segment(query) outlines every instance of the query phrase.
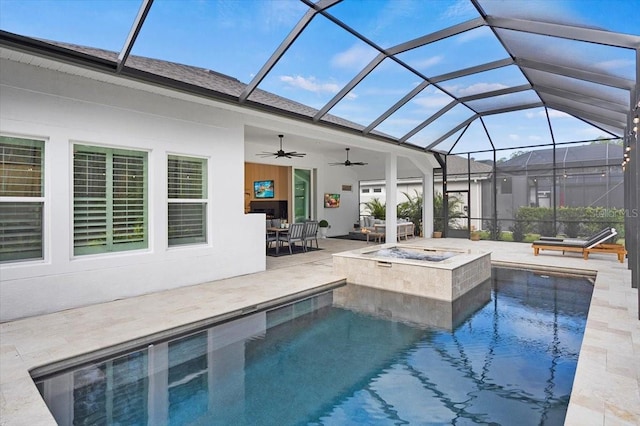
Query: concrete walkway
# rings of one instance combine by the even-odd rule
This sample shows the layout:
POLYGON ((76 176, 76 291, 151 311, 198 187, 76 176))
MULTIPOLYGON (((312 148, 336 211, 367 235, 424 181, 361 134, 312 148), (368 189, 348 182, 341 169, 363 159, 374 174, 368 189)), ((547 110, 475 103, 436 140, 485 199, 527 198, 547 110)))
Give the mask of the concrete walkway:
MULTIPOLYGON (((0 324, 0 425, 56 425, 32 381, 29 372, 54 364, 76 357, 104 354, 116 345, 119 349, 138 346, 167 335, 167 330, 181 330, 210 323, 242 313, 270 306, 291 298, 329 288, 343 282, 343 277, 335 276, 332 270, 332 253, 360 248, 367 243, 359 241, 329 239, 320 241, 321 251, 267 259, 267 271, 260 273, 86 307, 0 324)), ((550 252, 534 257, 529 244, 449 239, 416 239, 408 243, 439 247, 467 248, 492 252, 492 262, 512 266, 568 269, 598 273, 566 422, 570 425, 640 425, 640 324, 638 320, 637 291, 630 286, 630 272, 611 255, 593 255, 586 262, 580 256, 550 252)))

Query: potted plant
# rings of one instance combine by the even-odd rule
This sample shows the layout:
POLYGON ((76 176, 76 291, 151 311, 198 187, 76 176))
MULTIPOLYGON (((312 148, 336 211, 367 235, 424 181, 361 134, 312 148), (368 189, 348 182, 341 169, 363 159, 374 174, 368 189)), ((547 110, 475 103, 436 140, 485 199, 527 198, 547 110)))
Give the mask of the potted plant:
POLYGON ((327 229, 329 226, 329 225, 328 221, 323 219, 324 220, 320 220, 318 224, 320 232, 320 234, 322 238, 326 238, 327 230, 327 229))

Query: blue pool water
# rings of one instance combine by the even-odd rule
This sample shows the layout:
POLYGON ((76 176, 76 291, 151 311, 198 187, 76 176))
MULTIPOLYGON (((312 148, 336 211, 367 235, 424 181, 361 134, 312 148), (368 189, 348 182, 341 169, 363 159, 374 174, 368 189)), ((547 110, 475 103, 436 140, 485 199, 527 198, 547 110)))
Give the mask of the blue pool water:
POLYGON ((356 286, 347 287, 268 312, 259 313, 166 342, 157 343, 135 353, 35 380, 42 394, 60 425, 359 425, 448 424, 561 425, 564 421, 593 286, 586 279, 544 276, 524 271, 494 269, 492 280, 452 304, 356 286))

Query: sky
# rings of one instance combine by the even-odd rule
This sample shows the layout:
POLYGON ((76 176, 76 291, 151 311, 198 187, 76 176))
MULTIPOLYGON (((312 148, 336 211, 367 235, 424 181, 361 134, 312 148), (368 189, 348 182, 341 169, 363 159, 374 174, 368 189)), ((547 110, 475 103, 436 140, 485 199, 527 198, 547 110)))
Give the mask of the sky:
MULTIPOLYGON (((155 0, 131 54, 151 57, 211 69, 249 83, 278 46, 306 12, 307 7, 298 0, 155 0)), ((320 110, 379 52, 321 16, 316 16, 258 87, 320 110)), ((122 48, 142 0, 0 0, 0 29, 37 38, 78 44, 119 52, 122 48)), ((329 9, 331 14, 382 48, 390 48, 407 41, 478 17, 478 12, 468 0, 345 0, 329 9)), ((533 16, 557 23, 573 23, 640 36, 640 0, 537 0, 521 1, 479 0, 487 14, 518 18, 533 16)), ((400 138, 450 103, 451 95, 462 96, 526 84, 527 80, 515 65, 429 86, 375 129, 400 138)), ((487 27, 482 27, 399 54, 398 58, 423 76, 430 77, 508 57, 506 51, 487 27)), ((518 56, 539 55, 543 58, 594 69, 619 77, 635 80, 635 51, 559 39, 550 42, 546 36, 523 37, 517 32, 502 29, 501 34, 514 48, 518 56)), ((385 60, 329 112, 366 127, 422 81, 420 77, 389 59, 385 60)), ((544 145, 552 141, 543 107, 486 117, 485 124, 498 148, 544 145)), ((557 142, 588 140, 612 135, 559 111, 549 110, 557 142)), ((458 105, 409 138, 409 142, 426 147, 474 114, 468 108, 458 105)), ((466 131, 461 130, 442 142, 440 147, 460 152, 490 147, 483 124, 475 119, 466 131)), ((480 111, 540 100, 533 91, 523 91, 494 99, 473 101, 473 107, 480 111)), ((628 92, 612 88, 605 93, 590 83, 567 79, 562 86, 581 89, 615 102, 629 102, 628 92)))

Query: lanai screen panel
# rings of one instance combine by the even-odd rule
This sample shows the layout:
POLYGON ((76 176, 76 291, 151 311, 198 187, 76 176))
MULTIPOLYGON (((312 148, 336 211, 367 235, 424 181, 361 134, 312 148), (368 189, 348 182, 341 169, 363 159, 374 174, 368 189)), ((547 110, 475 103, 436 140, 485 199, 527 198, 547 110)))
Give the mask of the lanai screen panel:
MULTIPOLYGON (((132 54, 195 66, 204 68, 236 78, 247 84, 296 23, 303 16, 307 9, 303 4, 296 0, 261 1, 261 2, 246 1, 154 0, 151 8, 132 50, 132 54)), ((115 8, 127 1, 111 1, 115 8)), ((77 3, 95 3, 91 0, 77 3)), ((125 36, 130 28, 125 28, 125 36)), ((134 1, 138 6, 141 1, 134 1)))
POLYGON ((470 96, 502 89, 524 85, 529 83, 518 67, 514 65, 510 65, 486 71, 477 73, 449 80, 440 83, 440 85, 455 96, 460 97, 470 96))
POLYGON ((475 111, 481 113, 499 109, 510 108, 514 108, 523 105, 539 103, 541 100, 535 91, 531 90, 518 92, 469 101, 465 104, 475 111))
POLYGON ((348 117, 351 120, 366 127, 413 89, 420 80, 416 75, 392 60, 387 58, 378 66, 328 112, 333 115, 341 117, 348 117))
POLYGON ((553 143, 551 136, 547 119, 546 113, 544 108, 533 108, 531 109, 514 111, 501 114, 490 115, 483 118, 492 141, 496 149, 508 149, 549 144, 553 143))
POLYGON ((497 60, 508 58, 507 53, 488 27, 480 27, 419 47, 397 55, 398 58, 410 66, 428 77, 435 76, 497 60))
POLYGON ((322 16, 316 16, 295 41, 259 86, 261 89, 319 110, 330 100, 378 54, 376 50, 322 16))
POLYGON ((382 1, 358 1, 348 0, 340 2, 328 9, 328 13, 383 48, 388 48, 461 23, 479 17, 477 10, 469 3, 464 3, 457 0, 440 0, 436 2, 426 2, 422 0, 382 1))
POLYGON ((121 1, 116 3, 106 0, 86 1, 68 0, 50 1, 40 0, 18 1, 4 1, 0 2, 0 26, 2 30, 42 40, 49 40, 104 49, 117 52, 123 47, 132 23, 136 17, 140 5, 140 1, 121 1))

